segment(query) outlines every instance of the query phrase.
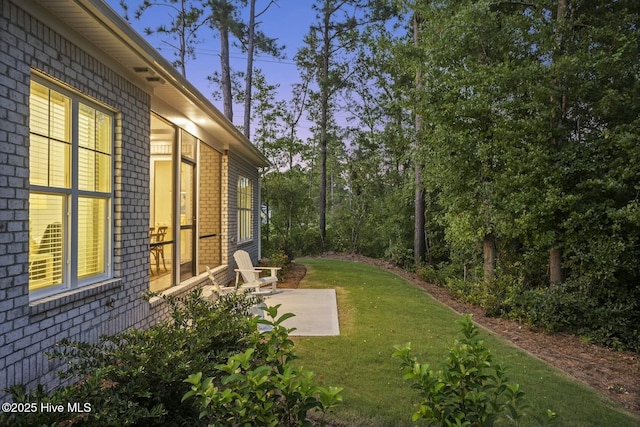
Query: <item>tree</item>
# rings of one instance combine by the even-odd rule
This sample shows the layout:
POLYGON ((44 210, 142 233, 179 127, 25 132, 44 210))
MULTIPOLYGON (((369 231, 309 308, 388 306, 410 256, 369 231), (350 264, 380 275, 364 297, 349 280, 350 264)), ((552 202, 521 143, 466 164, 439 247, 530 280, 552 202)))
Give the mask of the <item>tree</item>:
POLYGON ((428 72, 422 98, 416 98, 432 138, 423 140, 428 156, 429 179, 437 186, 439 202, 445 210, 443 220, 452 249, 464 253, 484 247, 486 278, 490 281, 496 257, 500 257, 503 268, 519 264, 526 279, 539 285, 546 274, 538 268, 544 251, 549 284, 590 274, 613 281, 630 271, 597 248, 606 247, 607 253, 626 260, 626 255, 614 248, 625 248, 630 254, 636 232, 622 239, 616 227, 628 230, 635 219, 635 182, 626 168, 619 166, 620 156, 635 158, 637 150, 627 143, 636 139, 628 132, 638 121, 637 105, 630 103, 638 89, 637 45, 630 41, 637 35, 638 4, 633 2, 577 1, 566 0, 537 3, 475 1, 447 1, 421 5, 427 27, 413 63, 428 72), (593 271, 588 265, 599 264, 593 271))
POLYGON ((316 98, 318 107, 318 132, 320 177, 319 182, 319 200, 318 204, 320 237, 324 245, 326 239, 327 191, 327 151, 329 140, 329 128, 332 112, 335 107, 335 96, 345 85, 351 70, 349 62, 339 57, 353 50, 356 43, 358 34, 357 27, 359 23, 356 16, 357 8, 361 6, 363 2, 356 0, 324 0, 313 4, 316 15, 317 23, 313 25, 305 39, 306 46, 301 49, 296 56, 298 66, 311 74, 318 86, 318 93, 316 98))
POLYGON ((312 219, 315 214, 312 201, 309 195, 305 170, 301 166, 297 165, 291 169, 283 172, 273 171, 265 175, 262 187, 264 198, 269 208, 268 212, 269 219, 267 232, 263 234, 270 237, 271 242, 267 242, 266 248, 281 249, 291 256, 314 253, 317 251, 315 234, 310 234, 312 219))
POLYGON ((345 191, 340 205, 336 207, 333 228, 337 229, 338 249, 344 249, 376 257, 386 257, 401 265, 412 264, 412 253, 408 247, 411 241, 411 209, 409 191, 413 191, 413 179, 410 173, 412 153, 410 147, 413 131, 409 114, 400 105, 400 98, 406 91, 402 86, 413 79, 389 56, 387 49, 392 32, 388 27, 391 14, 386 10, 373 9, 370 14, 377 17, 363 27, 360 32, 360 40, 352 59, 354 66, 351 78, 341 95, 347 126, 346 140, 347 154, 343 164, 345 191))
POLYGON ((495 274, 497 253, 500 237, 509 235, 500 222, 505 214, 506 191, 512 179, 504 167, 520 154, 518 145, 539 122, 530 118, 520 104, 526 102, 531 88, 519 80, 518 76, 531 74, 531 70, 538 70, 529 28, 535 29, 535 14, 522 12, 528 6, 512 4, 508 9, 496 8, 496 3, 487 1, 446 1, 415 3, 414 15, 422 18, 416 22, 421 36, 413 42, 419 50, 412 54, 415 69, 427 74, 421 77, 429 84, 424 86, 416 85, 416 95, 412 98, 415 114, 424 118, 421 140, 429 177, 444 209, 444 223, 453 253, 460 257, 463 264, 473 261, 478 247, 482 255, 485 283, 492 283, 495 274), (529 128, 518 129, 521 133, 514 133, 514 121, 521 124, 530 119, 529 128))
POLYGON ((295 161, 304 161, 308 154, 308 148, 297 135, 298 126, 306 108, 309 96, 309 91, 310 77, 308 73, 303 73, 301 76, 301 82, 292 85, 292 97, 285 110, 283 118, 284 126, 286 130, 281 139, 282 149, 282 153, 286 158, 286 162, 282 166, 292 170, 295 161))
POLYGON ((271 5, 275 4, 275 0, 271 0, 260 12, 256 12, 256 0, 208 0, 206 2, 211 12, 211 19, 212 27, 218 32, 220 39, 220 71, 211 75, 209 79, 221 87, 224 114, 229 120, 233 121, 233 104, 235 98, 242 98, 244 105, 243 132, 248 139, 250 137, 251 127, 251 113, 252 97, 253 63, 256 52, 266 53, 275 57, 280 57, 283 47, 277 45, 277 40, 266 36, 263 32, 256 30, 259 24, 256 20, 269 9, 271 5), (247 55, 246 73, 233 73, 230 64, 230 57, 231 35, 239 42, 239 46, 247 55), (240 16, 241 9, 247 6, 247 1, 249 1, 249 24, 244 23, 240 16), (239 79, 244 79, 244 90, 240 89, 239 79))
MULTIPOLYGON (((256 0, 250 0, 249 24, 245 24, 240 18, 240 10, 247 5, 247 0, 144 0, 135 10, 135 19, 141 19, 144 13, 151 8, 165 7, 172 11, 170 25, 160 24, 154 28, 146 26, 145 31, 146 35, 161 34, 169 37, 162 42, 174 50, 177 58, 172 64, 186 77, 186 66, 188 61, 196 58, 196 45, 202 42, 201 35, 202 28, 208 26, 219 33, 221 50, 220 57, 220 72, 215 72, 208 78, 221 87, 224 115, 232 121, 234 96, 243 97, 245 110, 243 131, 246 137, 250 138, 253 70, 254 55, 259 52, 266 53, 275 57, 280 57, 283 47, 277 45, 277 40, 266 36, 263 32, 257 30, 259 23, 255 20, 263 15, 277 1, 271 0, 260 12, 256 12, 256 0), (229 52, 232 36, 238 40, 242 49, 247 53, 247 65, 245 73, 232 73, 229 52), (245 89, 241 91, 237 80, 244 75, 245 89)), ((125 19, 130 20, 128 15, 130 3, 120 0, 124 13, 125 19)))
POLYGON ((263 174, 261 186, 264 216, 267 220, 263 226, 264 247, 268 250, 285 250, 289 256, 298 254, 302 251, 313 249, 310 244, 300 245, 298 241, 307 239, 303 237, 310 224, 310 218, 313 212, 305 177, 306 173, 303 166, 295 164, 294 159, 303 160, 305 156, 305 147, 296 135, 297 121, 302 114, 306 90, 295 85, 292 101, 288 103, 276 98, 278 86, 268 84, 259 68, 255 73, 254 88, 252 121, 256 124, 255 144, 269 159, 275 168, 263 174))
POLYGON ((637 39, 640 14, 640 3, 632 1, 595 1, 561 0, 547 5, 553 14, 548 39, 553 42, 545 47, 551 60, 548 83, 551 93, 550 100, 552 132, 551 139, 551 154, 558 169, 555 175, 559 196, 555 213, 558 238, 550 251, 551 283, 557 283, 566 277, 588 274, 601 283, 618 283, 621 277, 630 277, 627 256, 634 254, 633 245, 638 233, 626 231, 624 238, 618 230, 631 230, 634 223, 639 177, 632 178, 626 165, 638 156, 637 146, 629 145, 631 141, 638 141, 638 134, 628 133, 633 127, 637 127, 640 114, 637 103, 631 100, 638 94, 639 87, 638 44, 631 41, 637 39))
POLYGON ((260 12, 256 13, 256 0, 249 0, 250 6, 249 22, 246 31, 246 42, 242 46, 246 46, 247 56, 247 63, 245 75, 244 106, 244 114, 243 131, 245 136, 249 139, 251 132, 252 86, 253 74, 253 60, 256 51, 267 53, 275 57, 279 57, 283 48, 276 45, 276 40, 268 37, 263 33, 255 30, 259 23, 255 21, 268 10, 271 5, 275 4, 275 0, 270 0, 268 4, 260 12))
POLYGON ((220 71, 219 78, 214 76, 214 81, 219 80, 222 92, 223 106, 223 112, 225 116, 229 121, 233 121, 233 102, 232 77, 230 63, 230 36, 233 35, 238 38, 242 38, 244 28, 238 13, 238 8, 246 5, 246 0, 207 0, 203 3, 210 8, 210 26, 218 32, 220 39, 220 71))
POLYGON ((257 129, 254 140, 254 144, 277 166, 279 162, 278 159, 281 150, 277 142, 283 132, 283 118, 285 114, 286 102, 276 98, 279 85, 272 85, 267 82, 262 70, 256 69, 254 75, 253 91, 255 92, 252 97, 255 107, 252 111, 252 115, 251 120, 256 123, 257 129))
MULTIPOLYGON (((554 91, 551 96, 551 103, 554 104, 554 112, 552 120, 552 142, 556 149, 562 144, 562 138, 557 131, 563 127, 563 120, 567 112, 567 96, 562 87, 561 79, 557 78, 552 80, 554 91)), ((558 63, 559 59, 563 55, 565 32, 567 8, 567 0, 559 0, 555 9, 555 15, 556 27, 554 40, 555 44, 552 54, 552 60, 554 64, 558 63)), ((549 257, 549 279, 551 284, 557 284, 562 282, 562 252, 558 245, 559 243, 556 239, 551 246, 549 257)))
MULTIPOLYGON (((199 33, 202 27, 208 23, 208 18, 194 0, 159 0, 155 1, 145 0, 135 9, 134 15, 135 19, 141 19, 144 13, 151 8, 166 8, 172 11, 169 15, 171 21, 169 25, 159 24, 155 27, 146 27, 144 31, 147 36, 157 33, 169 37, 163 40, 164 44, 174 51, 177 59, 171 64, 180 70, 181 74, 185 77, 187 76, 186 67, 188 61, 195 58, 195 47, 199 42, 199 33)), ((128 22, 129 3, 121 0, 120 4, 123 9, 125 18, 128 22)))
MULTIPOLYGON (((426 251, 425 230, 425 189, 422 181, 423 165, 418 155, 419 145, 419 139, 422 135, 423 118, 418 112, 414 117, 415 123, 415 140, 414 149, 416 160, 414 163, 414 182, 415 186, 414 201, 414 261, 415 265, 421 265, 425 260, 426 251)), ((422 21, 419 10, 413 13, 413 36, 414 44, 417 48, 420 43, 420 36, 422 21)), ((422 67, 417 67, 415 74, 415 85, 417 91, 421 91, 423 87, 423 76, 422 67)))

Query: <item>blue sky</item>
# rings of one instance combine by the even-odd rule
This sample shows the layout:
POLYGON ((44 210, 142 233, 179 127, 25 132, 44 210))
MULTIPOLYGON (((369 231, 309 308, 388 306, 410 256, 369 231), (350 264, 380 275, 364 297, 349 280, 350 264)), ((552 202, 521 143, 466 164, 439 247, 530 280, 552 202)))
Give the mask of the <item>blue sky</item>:
MULTIPOLYGON (((289 99, 290 86, 299 80, 299 74, 294 62, 293 57, 301 46, 304 35, 308 33, 309 29, 315 18, 311 0, 278 0, 258 19, 261 23, 259 29, 269 36, 277 38, 280 45, 284 44, 286 59, 280 60, 265 56, 255 58, 254 67, 262 69, 269 84, 280 84, 279 99, 289 99)), ((222 111, 222 102, 211 98, 213 88, 207 78, 214 70, 219 70, 219 38, 203 42, 197 46, 196 60, 187 64, 187 78, 222 111)), ((150 9, 138 20, 132 19, 132 26, 144 36, 143 28, 165 22, 169 23, 168 8, 156 7, 155 11, 150 9)), ((246 56, 237 48, 231 47, 231 68, 236 71, 244 71, 246 67, 246 56)), ((160 38, 154 36, 148 37, 144 37, 169 60, 174 61, 173 53, 168 49, 163 49, 160 38)), ((240 106, 234 106, 234 123, 237 125, 242 123, 243 112, 240 106)), ((104 0, 121 16, 123 12, 118 0, 104 0)), ((130 11, 134 10, 141 0, 127 0, 130 11)), ((269 0, 258 0, 256 10, 262 10, 269 0)), ((308 126, 302 123, 303 128, 308 126)))

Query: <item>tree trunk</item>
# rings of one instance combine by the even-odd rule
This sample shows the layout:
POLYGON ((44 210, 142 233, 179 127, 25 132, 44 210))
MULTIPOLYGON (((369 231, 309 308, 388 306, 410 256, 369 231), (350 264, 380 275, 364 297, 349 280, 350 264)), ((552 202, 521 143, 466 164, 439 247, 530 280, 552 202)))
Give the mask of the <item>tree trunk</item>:
MULTIPOLYGON (((553 51, 554 61, 563 55, 564 51, 564 31, 563 27, 567 10, 567 0, 559 0, 556 11, 556 20, 558 24, 558 29, 555 38, 557 48, 553 51)), ((549 266, 550 284, 554 285, 561 283, 563 279, 562 268, 562 251, 555 247, 550 250, 549 257, 549 266)), ((553 130, 561 129, 567 108, 567 97, 565 92, 551 94, 551 102, 556 106, 552 126, 553 130)), ((559 150, 562 143, 562 137, 556 134, 552 138, 552 144, 555 150, 559 150)), ((557 78, 552 81, 552 86, 558 90, 561 86, 561 81, 557 78)))
POLYGON ((265 209, 266 219, 265 217, 266 222, 265 233, 265 241, 268 242, 270 241, 270 229, 271 225, 270 216, 271 216, 269 200, 267 200, 269 199, 265 200, 265 209))
POLYGON ((225 117, 231 122, 233 119, 233 114, 231 82, 230 60, 229 55, 229 28, 228 23, 222 21, 220 27, 221 53, 221 80, 223 99, 223 108, 225 117))
POLYGON ((320 168, 319 199, 319 225, 321 241, 324 247, 326 239, 326 204, 327 182, 327 147, 328 143, 327 138, 329 98, 329 78, 330 42, 330 8, 325 8, 323 23, 322 67, 320 76, 321 116, 320 126, 321 130, 320 141, 320 168))
MULTIPOLYGON (((426 251, 425 228, 425 190, 422 181, 422 174, 423 166, 421 160, 418 155, 420 135, 422 128, 422 117, 416 113, 415 120, 414 161, 414 182, 415 186, 414 205, 414 262, 416 266, 424 263, 426 251)), ((413 17, 414 45, 418 47, 419 41, 420 24, 421 20, 416 12, 413 17)), ((422 71, 418 69, 415 76, 416 84, 416 90, 418 91, 422 88, 423 82, 422 71)))
POLYGON ((245 88, 244 111, 243 133, 248 140, 250 137, 251 113, 252 91, 252 80, 253 66, 254 46, 255 24, 255 10, 256 0, 250 0, 250 16, 248 30, 247 55, 247 65, 245 79, 245 88))
POLYGON ((549 262, 550 284, 553 285, 559 284, 563 281, 562 262, 562 251, 558 248, 552 248, 550 251, 549 262))
MULTIPOLYGON (((185 23, 183 17, 182 22, 182 26, 181 24, 179 34, 180 46, 179 50, 180 70, 182 75, 185 79, 187 78, 186 69, 187 45, 185 33, 185 23)), ((182 11, 184 14, 184 4, 182 11)))
POLYGON ((424 263, 426 251, 425 230, 425 190, 422 184, 421 172, 422 168, 418 161, 415 167, 415 184, 414 207, 414 214, 415 218, 414 223, 414 261, 417 266, 424 263))
MULTIPOLYGON (((320 150, 320 168, 319 199, 319 226, 322 243, 324 245, 326 238, 326 205, 327 183, 327 174, 326 170, 327 158, 327 139, 326 130, 324 127, 321 133, 320 150)), ((326 124, 326 115, 323 110, 323 117, 322 122, 326 124)))
POLYGON ((483 244, 484 277, 484 284, 489 285, 494 281, 495 277, 496 261, 496 240, 494 234, 489 234, 484 237, 483 244))

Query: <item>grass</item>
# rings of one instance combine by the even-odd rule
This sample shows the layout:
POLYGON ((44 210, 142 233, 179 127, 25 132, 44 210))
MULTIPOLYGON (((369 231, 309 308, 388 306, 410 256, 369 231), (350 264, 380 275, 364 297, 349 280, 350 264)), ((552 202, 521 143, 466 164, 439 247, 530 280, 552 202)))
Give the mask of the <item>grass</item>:
MULTIPOLYGON (((411 342, 420 362, 426 362, 437 366, 444 358, 459 332, 459 325, 455 322, 460 316, 430 297, 427 293, 393 274, 375 267, 354 262, 320 259, 306 259, 302 261, 308 268, 307 276, 301 284, 302 288, 335 288, 337 293, 341 335, 336 337, 295 338, 299 364, 312 371, 323 384, 343 387, 344 402, 331 416, 330 421, 351 426, 393 426, 414 425, 410 422, 418 395, 403 381, 398 359, 391 359, 394 345, 411 342)), ((541 414, 549 408, 559 415, 558 426, 640 426, 640 420, 597 392, 570 378, 558 370, 516 348, 500 337, 483 331, 483 337, 498 361, 506 365, 511 380, 520 384, 535 412, 541 414)))

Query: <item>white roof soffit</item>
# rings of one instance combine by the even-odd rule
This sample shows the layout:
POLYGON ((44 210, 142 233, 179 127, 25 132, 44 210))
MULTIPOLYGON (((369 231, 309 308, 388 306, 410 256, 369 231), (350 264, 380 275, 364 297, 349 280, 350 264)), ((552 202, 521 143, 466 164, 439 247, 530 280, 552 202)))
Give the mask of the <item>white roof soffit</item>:
POLYGON ((127 77, 140 83, 141 87, 152 90, 152 108, 169 119, 178 121, 186 119, 192 122, 207 135, 195 135, 212 143, 219 143, 224 149, 228 148, 244 157, 257 167, 266 167, 271 164, 262 153, 208 100, 119 15, 114 10, 101 0, 34 0, 42 7, 50 12, 101 50, 112 60, 128 71, 127 77), (180 112, 182 117, 173 116, 176 111, 180 112), (163 111, 167 106, 172 106, 169 110, 163 111), (153 101, 157 96, 157 102, 153 101))

